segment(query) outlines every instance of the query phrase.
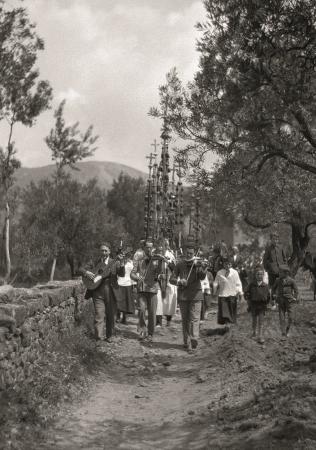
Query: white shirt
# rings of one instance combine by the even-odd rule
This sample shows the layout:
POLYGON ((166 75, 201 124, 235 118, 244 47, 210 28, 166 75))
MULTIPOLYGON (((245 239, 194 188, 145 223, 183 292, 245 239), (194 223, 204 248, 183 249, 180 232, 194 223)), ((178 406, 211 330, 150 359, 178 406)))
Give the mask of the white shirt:
POLYGON ((243 294, 242 287, 238 272, 235 269, 231 268, 229 270, 229 274, 226 278, 226 269, 219 270, 215 278, 213 286, 214 292, 221 297, 235 296, 238 294, 243 294))
POLYGON ((164 256, 168 259, 169 262, 171 262, 175 263, 176 261, 174 254, 172 251, 167 249, 165 252, 164 256))
POLYGON ((203 293, 208 290, 210 289, 210 285, 209 280, 207 275, 202 281, 201 279, 201 288, 203 293))
POLYGON ((118 285, 121 286, 131 286, 135 283, 131 280, 130 275, 130 274, 133 268, 133 262, 129 260, 128 260, 125 265, 125 276, 123 277, 118 276, 117 279, 118 285))

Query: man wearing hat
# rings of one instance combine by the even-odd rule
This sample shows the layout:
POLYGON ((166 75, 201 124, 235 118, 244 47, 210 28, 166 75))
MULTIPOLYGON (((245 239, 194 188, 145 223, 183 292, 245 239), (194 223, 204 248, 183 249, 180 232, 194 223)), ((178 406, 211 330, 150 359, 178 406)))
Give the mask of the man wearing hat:
POLYGON ((139 325, 140 337, 149 343, 152 343, 155 327, 157 304, 157 294, 159 286, 158 282, 163 271, 162 268, 162 259, 157 257, 153 253, 153 241, 149 239, 145 242, 144 255, 133 260, 133 268, 130 275, 130 279, 137 282, 138 301, 139 307, 139 325), (146 325, 146 309, 148 312, 148 328, 146 325))
MULTIPOLYGON (((99 249, 100 255, 94 267, 92 272, 95 276, 100 275, 101 277, 100 281, 94 289, 86 292, 85 298, 89 298, 92 297, 94 305, 95 315, 94 321, 95 327, 95 336, 97 341, 104 341, 111 343, 114 329, 115 319, 115 312, 116 308, 115 303, 115 299, 113 289, 114 283, 117 283, 117 275, 121 269, 119 261, 114 261, 110 256, 110 246, 106 243, 101 244, 99 249), (104 338, 104 326, 105 324, 106 338, 104 338)), ((91 272, 81 268, 79 271, 83 276, 91 277, 91 272)))
POLYGON ((186 250, 186 257, 177 263, 171 276, 170 283, 178 286, 178 291, 177 296, 181 314, 184 346, 190 353, 196 349, 198 345, 200 319, 203 296, 201 281, 205 279, 207 274, 207 264, 204 265, 199 258, 197 260, 193 240, 188 239, 186 250))
POLYGON ((266 246, 263 258, 263 265, 265 270, 268 274, 269 286, 271 290, 272 298, 274 293, 273 288, 277 279, 279 278, 280 274, 280 266, 288 263, 286 253, 284 249, 281 245, 279 241, 279 237, 278 233, 274 231, 275 232, 270 233, 270 243, 266 246))
POLYGON ((295 281, 290 275, 290 268, 286 265, 280 265, 280 277, 277 279, 273 288, 273 292, 275 292, 276 301, 278 305, 281 333, 284 338, 289 336, 290 327, 292 323, 292 309, 293 303, 297 300, 298 294, 298 289, 295 281), (286 314, 287 316, 287 324, 286 321, 286 314))

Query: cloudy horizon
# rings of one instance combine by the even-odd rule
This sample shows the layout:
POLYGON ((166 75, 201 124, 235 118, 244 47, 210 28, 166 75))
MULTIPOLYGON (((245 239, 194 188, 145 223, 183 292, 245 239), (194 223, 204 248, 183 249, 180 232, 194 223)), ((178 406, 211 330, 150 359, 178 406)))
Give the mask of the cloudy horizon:
MULTIPOLYGON (((92 123, 95 132, 99 137, 93 160, 112 161, 128 165, 144 171, 147 164, 145 156, 152 150, 151 144, 155 138, 159 140, 161 122, 148 116, 149 108, 158 104, 158 87, 165 82, 165 75, 173 66, 177 67, 181 78, 186 81, 191 79, 198 66, 198 53, 195 48, 198 32, 195 27, 196 23, 206 18, 202 0, 110 0, 24 0, 23 4, 32 19, 37 25, 37 32, 45 41, 45 50, 39 54, 38 64, 41 79, 49 79, 54 91, 52 109, 42 114, 33 128, 17 126, 14 137, 23 166, 30 167, 51 164, 50 152, 43 140, 54 124, 53 113, 62 99, 66 98, 65 115, 68 124, 79 121, 82 132, 92 123)), ((1 123, 0 136, 5 143, 6 131, 1 123)))

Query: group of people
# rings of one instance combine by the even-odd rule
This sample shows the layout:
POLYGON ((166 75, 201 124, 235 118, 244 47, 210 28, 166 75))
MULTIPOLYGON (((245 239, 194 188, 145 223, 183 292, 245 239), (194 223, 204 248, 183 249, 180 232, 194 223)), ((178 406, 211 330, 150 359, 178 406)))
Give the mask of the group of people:
POLYGON ((85 298, 93 298, 95 313, 95 335, 97 340, 111 343, 117 320, 125 324, 129 314, 134 314, 138 309, 138 331, 140 339, 150 344, 153 340, 156 327, 161 326, 164 315, 169 326, 178 306, 181 315, 183 338, 183 344, 189 353, 194 352, 198 345, 200 323, 205 317, 211 298, 217 298, 218 312, 217 316, 218 324, 227 328, 236 323, 238 301, 246 300, 252 317, 252 337, 257 337, 260 344, 264 344, 264 316, 269 303, 273 306, 277 301, 282 336, 288 337, 292 320, 292 305, 298 295, 296 283, 290 275, 286 254, 279 244, 278 235, 273 233, 262 258, 250 273, 244 267, 237 247, 232 247, 229 251, 223 243, 213 248, 212 254, 207 257, 195 248, 195 242, 189 239, 186 243, 184 254, 175 256, 166 238, 157 244, 149 239, 141 241, 140 246, 136 252, 129 248, 118 251, 116 256, 112 259, 110 246, 104 243, 100 247, 100 257, 93 268, 81 268, 80 274, 94 284, 92 288, 89 284, 85 298))

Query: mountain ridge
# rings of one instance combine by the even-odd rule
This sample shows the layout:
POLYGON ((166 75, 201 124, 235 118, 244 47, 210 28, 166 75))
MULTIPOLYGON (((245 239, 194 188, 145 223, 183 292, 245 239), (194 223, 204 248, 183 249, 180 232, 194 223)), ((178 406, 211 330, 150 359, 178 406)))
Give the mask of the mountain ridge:
MULTIPOLYGON (((99 186, 107 191, 112 187, 113 181, 117 179, 122 172, 134 178, 142 177, 144 180, 148 177, 146 173, 127 165, 110 161, 84 161, 76 164, 75 166, 79 170, 73 170, 66 168, 67 172, 70 172, 75 180, 85 183, 92 178, 97 178, 99 186)), ((51 177, 55 169, 55 163, 38 167, 22 167, 16 171, 15 175, 16 185, 24 189, 32 181, 36 183, 43 179, 51 177)))

